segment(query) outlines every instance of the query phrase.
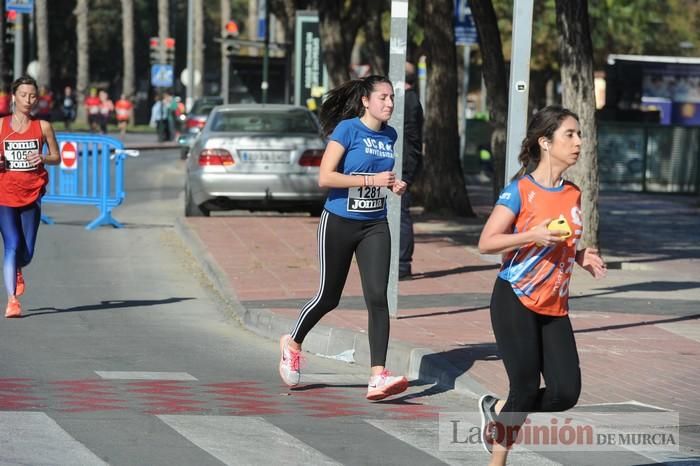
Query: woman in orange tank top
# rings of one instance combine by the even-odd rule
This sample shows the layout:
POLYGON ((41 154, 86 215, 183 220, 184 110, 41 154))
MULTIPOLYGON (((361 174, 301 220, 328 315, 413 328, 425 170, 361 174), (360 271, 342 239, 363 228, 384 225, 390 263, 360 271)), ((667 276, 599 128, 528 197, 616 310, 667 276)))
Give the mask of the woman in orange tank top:
POLYGON ((21 316, 21 307, 18 297, 23 294, 25 286, 22 268, 27 266, 32 259, 41 215, 40 201, 49 177, 43 165, 54 165, 60 163, 60 154, 54 131, 49 122, 33 119, 30 115, 38 100, 38 87, 36 81, 28 76, 23 76, 12 82, 13 113, 0 119, 0 232, 3 238, 4 246, 3 276, 8 298, 5 316, 9 318, 21 316), (48 148, 48 153, 41 153, 45 144, 48 148))

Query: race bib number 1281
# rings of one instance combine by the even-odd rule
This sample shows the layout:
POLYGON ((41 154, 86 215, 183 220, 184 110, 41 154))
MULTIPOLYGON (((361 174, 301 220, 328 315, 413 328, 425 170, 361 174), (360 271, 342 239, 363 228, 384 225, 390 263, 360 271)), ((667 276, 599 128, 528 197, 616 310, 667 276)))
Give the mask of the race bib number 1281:
MULTIPOLYGON (((348 189, 348 200, 347 211, 356 213, 381 211, 385 208, 387 193, 385 187, 375 186, 366 186, 364 187, 353 187, 348 189)), ((370 173, 352 173, 352 175, 374 175, 370 173)))

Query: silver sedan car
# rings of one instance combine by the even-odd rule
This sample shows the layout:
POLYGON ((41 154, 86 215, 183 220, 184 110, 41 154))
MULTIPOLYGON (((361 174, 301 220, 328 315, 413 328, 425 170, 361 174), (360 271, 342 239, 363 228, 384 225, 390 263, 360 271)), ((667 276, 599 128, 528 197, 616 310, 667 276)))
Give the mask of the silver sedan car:
POLYGON ((302 210, 318 216, 322 210, 326 191, 318 186, 319 167, 325 146, 316 117, 306 108, 289 105, 249 104, 220 105, 213 109, 202 131, 195 140, 186 163, 185 216, 209 216, 212 211, 238 209, 254 210, 265 209, 284 211, 302 210))

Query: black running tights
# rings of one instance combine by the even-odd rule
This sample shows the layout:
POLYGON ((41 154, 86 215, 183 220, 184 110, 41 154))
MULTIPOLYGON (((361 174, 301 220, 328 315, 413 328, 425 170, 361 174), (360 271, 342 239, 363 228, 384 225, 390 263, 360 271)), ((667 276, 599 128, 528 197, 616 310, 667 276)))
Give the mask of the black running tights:
POLYGON ((499 421, 511 426, 520 426, 529 412, 554 412, 567 410, 576 404, 581 390, 581 378, 578 355, 572 327, 568 316, 555 317, 538 314, 526 308, 517 297, 507 281, 497 277, 491 301, 491 320, 496 340, 509 380, 510 388, 507 400, 498 417, 499 421), (540 389, 540 373, 544 379, 545 387, 540 389))
POLYGON ((366 221, 350 220, 324 211, 321 216, 317 235, 320 267, 320 282, 318 294, 303 307, 291 335, 294 341, 301 344, 309 331, 315 326, 324 315, 338 306, 354 253, 359 269, 365 302, 369 312, 368 327, 369 342, 372 366, 385 366, 389 335, 389 321, 387 291, 390 260, 390 233, 386 219, 366 221))

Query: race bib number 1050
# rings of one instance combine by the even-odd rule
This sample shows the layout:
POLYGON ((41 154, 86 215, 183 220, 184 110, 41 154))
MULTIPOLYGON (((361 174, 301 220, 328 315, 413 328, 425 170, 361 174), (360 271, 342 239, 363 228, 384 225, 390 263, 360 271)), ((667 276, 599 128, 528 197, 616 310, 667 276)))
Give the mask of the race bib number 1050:
MULTIPOLYGON (((363 187, 353 187, 348 189, 348 199, 347 210, 350 212, 356 212, 358 213, 382 211, 385 207, 386 203, 387 191, 385 187, 375 186, 367 186, 363 187)), ((374 175, 370 173, 352 173, 352 175, 374 175)))
POLYGON ((39 141, 36 139, 30 139, 28 140, 6 140, 3 145, 5 160, 5 166, 6 170, 15 171, 29 171, 37 169, 27 160, 27 156, 30 154, 39 152, 39 141))

